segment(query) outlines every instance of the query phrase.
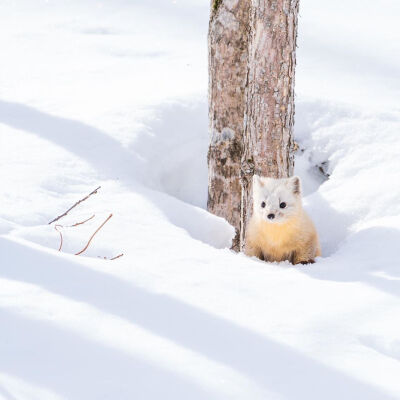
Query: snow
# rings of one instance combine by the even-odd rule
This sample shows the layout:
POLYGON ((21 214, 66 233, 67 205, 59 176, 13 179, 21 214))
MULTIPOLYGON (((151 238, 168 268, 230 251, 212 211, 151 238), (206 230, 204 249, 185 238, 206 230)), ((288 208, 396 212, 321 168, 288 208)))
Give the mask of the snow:
POLYGON ((268 264, 228 250, 233 231, 227 222, 206 212, 207 180, 207 29, 209 0, 98 1, 78 0, 43 1, 5 0, 0 3, 0 45, 3 51, 0 78, 0 349, 0 399, 225 399, 400 399, 400 267, 397 254, 400 241, 400 121, 398 72, 400 60, 397 50, 399 5, 395 0, 337 2, 301 0, 297 77, 296 81, 296 172, 303 180, 305 206, 320 232, 323 254, 314 265, 294 267, 286 263, 268 264), (63 236, 63 251, 57 252, 61 239, 53 226, 46 224, 98 186, 102 188, 59 221, 63 236), (83 248, 92 233, 112 213, 113 217, 102 227, 83 256, 72 255, 83 248), (74 228, 68 226, 94 216, 91 220, 74 228), (117 260, 104 260, 124 253, 117 260))

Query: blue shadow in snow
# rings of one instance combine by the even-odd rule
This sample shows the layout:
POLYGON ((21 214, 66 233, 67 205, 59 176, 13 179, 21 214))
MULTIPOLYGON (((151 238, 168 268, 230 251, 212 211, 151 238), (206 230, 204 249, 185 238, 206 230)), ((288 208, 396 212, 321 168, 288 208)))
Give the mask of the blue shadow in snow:
MULTIPOLYGON (((198 400, 217 399, 213 394, 173 372, 134 356, 124 353, 117 349, 104 346, 98 342, 87 339, 51 323, 26 318, 0 309, 1 340, 0 345, 0 372, 16 377, 27 383, 49 390, 67 399, 116 399, 120 400, 143 399, 177 399, 181 398, 198 400)), ((0 394, 11 400, 15 398, 9 392, 0 388, 0 394)))
MULTIPOLYGON (((280 344, 250 330, 164 295, 155 294, 106 274, 91 270, 70 260, 66 261, 55 254, 47 254, 27 247, 4 238, 0 238, 0 255, 10 251, 13 255, 13 265, 1 262, 0 277, 35 284, 57 294, 79 301, 87 303, 105 312, 116 315, 205 356, 210 359, 226 365, 255 380, 260 385, 288 399, 317 399, 332 400, 343 399, 388 400, 394 398, 372 386, 345 375, 339 371, 324 365, 287 346, 280 344)), ((267 307, 264 318, 268 318, 267 307)))
POLYGON ((86 124, 81 122, 51 115, 37 110, 31 107, 16 103, 0 101, 0 122, 17 129, 32 133, 59 146, 83 159, 109 178, 120 179, 128 183, 132 181, 133 176, 137 177, 140 173, 142 163, 134 153, 123 147, 120 143, 104 132, 86 124))

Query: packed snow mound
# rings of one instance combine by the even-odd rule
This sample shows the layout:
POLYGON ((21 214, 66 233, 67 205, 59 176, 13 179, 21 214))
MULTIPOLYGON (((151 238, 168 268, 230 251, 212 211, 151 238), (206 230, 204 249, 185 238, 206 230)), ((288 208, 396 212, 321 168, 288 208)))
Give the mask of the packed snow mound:
POLYGON ((206 155, 208 150, 207 121, 207 106, 205 101, 189 102, 176 102, 160 104, 153 115, 146 121, 145 126, 140 132, 133 146, 136 152, 145 160, 146 178, 146 184, 158 190, 163 191, 188 203, 204 208, 206 207, 208 178, 207 161, 206 155))
MULTIPOLYGON (((342 240, 351 232, 361 230, 368 221, 381 218, 394 217, 400 215, 400 187, 396 183, 399 177, 399 158, 395 155, 400 153, 400 112, 372 113, 354 107, 314 101, 299 102, 297 110, 296 139, 301 149, 297 159, 301 175, 308 172, 309 176, 314 178, 321 168, 329 178, 305 199, 307 206, 315 221, 320 233, 325 254, 331 254, 342 240), (308 169, 304 167, 306 159, 310 165, 308 169)), ((306 173, 305 177, 306 187, 311 186, 306 173)))
POLYGON ((0 79, 0 334, 0 399, 160 399, 357 399, 392 400, 400 397, 400 327, 396 323, 400 310, 400 267, 396 250, 400 241, 400 111, 397 106, 400 89, 396 78, 400 60, 397 52, 399 7, 395 0, 381 2, 353 0, 346 2, 346 13, 335 2, 302 1, 299 32, 295 140, 298 145, 295 170, 302 179, 305 208, 314 220, 321 237, 323 254, 314 265, 294 267, 287 263, 267 263, 229 251, 234 229, 224 220, 206 212, 207 188, 207 30, 209 0, 131 2, 123 0, 108 2, 80 0, 33 3, 27 0, 0 2, 0 35, 3 73, 0 79), (101 189, 59 220, 58 232, 49 222, 100 185, 101 189), (112 217, 95 236, 82 256, 74 256, 111 213, 112 217))

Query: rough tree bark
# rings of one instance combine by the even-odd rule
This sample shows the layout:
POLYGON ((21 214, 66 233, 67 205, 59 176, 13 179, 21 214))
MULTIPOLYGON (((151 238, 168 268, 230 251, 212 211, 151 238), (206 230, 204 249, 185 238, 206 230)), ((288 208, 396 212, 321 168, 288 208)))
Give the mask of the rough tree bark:
POLYGON ((232 247, 236 250, 243 248, 245 241, 245 228, 252 208, 251 191, 252 174, 256 173, 263 176, 282 177, 289 176, 293 171, 292 134, 294 110, 294 78, 298 7, 299 0, 212 0, 209 33, 209 118, 211 141, 208 155, 209 181, 208 209, 215 214, 224 217, 236 228, 237 234, 232 247))
POLYGON ((209 176, 208 207, 209 211, 224 218, 235 227, 237 233, 232 246, 235 250, 239 250, 241 202, 240 167, 243 149, 243 132, 245 105, 244 100, 247 75, 248 33, 249 10, 250 0, 212 0, 209 30, 209 125, 211 140, 208 155, 209 176))
POLYGON ((254 173, 258 175, 279 178, 290 176, 293 172, 294 163, 292 134, 294 121, 294 77, 296 61, 296 46, 299 0, 252 0, 249 24, 248 80, 246 84, 245 97, 245 122, 243 136, 243 148, 241 172, 242 193, 241 202, 241 224, 240 245, 243 250, 245 243, 245 231, 252 209, 252 177, 254 173))

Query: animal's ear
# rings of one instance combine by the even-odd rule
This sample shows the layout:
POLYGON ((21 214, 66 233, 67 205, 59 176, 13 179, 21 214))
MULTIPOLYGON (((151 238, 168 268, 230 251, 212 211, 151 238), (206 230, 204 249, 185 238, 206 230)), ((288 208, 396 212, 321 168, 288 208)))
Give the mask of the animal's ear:
POLYGON ((288 178, 289 185, 292 191, 295 195, 301 195, 301 184, 300 179, 298 176, 294 176, 290 178, 288 178))
POLYGON ((253 187, 262 187, 264 186, 264 182, 263 182, 261 177, 257 175, 253 175, 253 187))

